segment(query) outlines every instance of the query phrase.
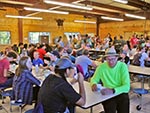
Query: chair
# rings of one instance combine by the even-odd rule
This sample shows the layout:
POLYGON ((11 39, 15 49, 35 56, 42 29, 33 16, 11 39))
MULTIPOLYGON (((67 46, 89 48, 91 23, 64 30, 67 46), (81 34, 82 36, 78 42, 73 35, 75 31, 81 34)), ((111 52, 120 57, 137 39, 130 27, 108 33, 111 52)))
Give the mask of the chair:
POLYGON ((144 89, 144 82, 147 77, 147 76, 142 75, 138 75, 138 78, 141 78, 141 88, 135 88, 134 87, 133 92, 139 95, 140 97, 140 101, 139 105, 136 106, 136 108, 138 111, 142 109, 141 108, 143 107, 143 101, 142 103, 143 98, 142 100, 142 95, 147 94, 150 92, 146 89, 144 89))
POLYGON ((16 102, 12 100, 10 102, 10 112, 12 112, 12 106, 18 106, 19 108, 20 113, 22 113, 22 110, 25 106, 26 105, 21 102, 16 102))
POLYGON ((4 104, 4 97, 11 97, 12 93, 12 89, 10 88, 0 87, 0 94, 2 97, 2 104, 4 104))
POLYGON ((25 111, 25 113, 33 113, 33 110, 35 109, 32 109, 25 111))

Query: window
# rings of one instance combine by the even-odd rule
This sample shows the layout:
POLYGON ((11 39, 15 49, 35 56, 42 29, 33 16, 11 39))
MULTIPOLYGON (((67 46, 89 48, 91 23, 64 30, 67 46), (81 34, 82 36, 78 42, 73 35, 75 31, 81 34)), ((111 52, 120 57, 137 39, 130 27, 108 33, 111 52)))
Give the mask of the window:
POLYGON ((48 41, 50 38, 50 33, 48 32, 29 32, 29 43, 33 43, 34 44, 38 43, 42 43, 41 37, 43 36, 48 37, 48 41))
POLYGON ((65 34, 68 40, 69 40, 69 36, 72 36, 72 38, 74 34, 76 39, 77 37, 77 35, 81 33, 77 32, 66 32, 63 34, 65 34))
POLYGON ((10 38, 10 32, 8 31, 0 31, 0 44, 10 44, 11 40, 10 42, 11 39, 10 38))

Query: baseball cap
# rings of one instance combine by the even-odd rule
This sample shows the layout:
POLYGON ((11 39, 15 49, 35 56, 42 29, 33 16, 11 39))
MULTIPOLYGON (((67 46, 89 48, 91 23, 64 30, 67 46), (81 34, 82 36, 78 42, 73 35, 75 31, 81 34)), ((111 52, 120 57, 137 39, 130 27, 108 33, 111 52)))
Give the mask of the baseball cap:
POLYGON ((67 58, 61 58, 56 65, 57 68, 60 69, 73 68, 76 66, 71 62, 72 61, 67 58))

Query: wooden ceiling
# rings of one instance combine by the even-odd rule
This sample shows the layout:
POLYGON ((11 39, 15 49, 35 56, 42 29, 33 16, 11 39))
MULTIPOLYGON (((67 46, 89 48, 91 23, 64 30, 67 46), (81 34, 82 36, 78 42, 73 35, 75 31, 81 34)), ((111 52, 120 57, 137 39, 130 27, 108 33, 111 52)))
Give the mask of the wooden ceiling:
POLYGON ((16 9, 21 13, 18 14, 25 15, 31 14, 36 16, 37 12, 23 10, 25 9, 22 8, 27 7, 32 7, 37 8, 48 9, 52 8, 54 10, 64 11, 68 11, 71 14, 77 14, 85 16, 83 17, 96 18, 94 17, 99 18, 102 16, 107 16, 111 17, 122 18, 126 21, 127 20, 131 20, 134 18, 124 17, 125 13, 135 14, 141 16, 146 16, 147 19, 150 19, 150 0, 128 0, 128 2, 127 4, 123 4, 116 2, 112 0, 55 0, 53 1, 57 1, 69 3, 78 2, 77 4, 81 5, 85 5, 85 6, 89 5, 93 7, 93 10, 89 11, 78 9, 66 7, 63 6, 57 7, 59 5, 53 5, 44 3, 43 0, 0 0, 0 11, 7 11, 7 7, 15 8, 16 9), (12 1, 14 2, 16 3, 12 3, 12 1))

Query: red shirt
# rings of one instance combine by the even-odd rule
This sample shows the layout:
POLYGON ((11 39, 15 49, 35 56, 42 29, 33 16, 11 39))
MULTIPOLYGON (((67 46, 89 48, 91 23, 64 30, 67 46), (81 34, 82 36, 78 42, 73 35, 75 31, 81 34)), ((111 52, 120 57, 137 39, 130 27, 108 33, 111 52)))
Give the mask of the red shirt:
POLYGON ((130 41, 131 43, 132 48, 133 46, 138 44, 138 39, 136 37, 132 37, 130 41))
POLYGON ((7 59, 8 58, 3 58, 5 59, 0 60, 0 84, 3 83, 5 83, 7 79, 7 77, 4 77, 4 69, 7 69, 8 71, 10 63, 9 62, 7 59))

